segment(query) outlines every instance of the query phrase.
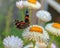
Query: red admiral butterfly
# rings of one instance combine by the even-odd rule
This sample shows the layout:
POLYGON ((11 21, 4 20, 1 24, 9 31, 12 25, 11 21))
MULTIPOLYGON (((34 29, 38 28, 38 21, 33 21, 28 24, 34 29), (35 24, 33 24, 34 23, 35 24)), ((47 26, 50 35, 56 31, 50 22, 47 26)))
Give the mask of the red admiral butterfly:
POLYGON ((15 24, 18 29, 23 29, 28 27, 29 25, 29 15, 28 10, 26 10, 25 21, 23 21, 15 20, 15 24))

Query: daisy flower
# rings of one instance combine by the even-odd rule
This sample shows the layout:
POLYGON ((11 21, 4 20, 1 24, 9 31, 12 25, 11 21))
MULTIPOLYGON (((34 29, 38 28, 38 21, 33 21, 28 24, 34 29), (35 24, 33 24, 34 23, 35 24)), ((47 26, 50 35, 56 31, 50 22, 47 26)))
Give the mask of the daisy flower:
POLYGON ((38 1, 34 0, 29 0, 24 2, 24 6, 29 8, 32 9, 40 9, 41 7, 41 5, 38 1))
POLYGON ((41 10, 37 12, 36 15, 39 20, 40 18, 40 24, 44 26, 45 23, 51 21, 52 18, 50 13, 49 12, 44 10, 41 10))
POLYGON ((51 21, 52 17, 51 19, 51 14, 47 11, 41 10, 37 12, 36 15, 39 19, 45 22, 47 22, 51 21))
POLYGON ((60 36, 60 23, 50 23, 46 25, 45 29, 49 32, 53 34, 53 35, 60 36))
POLYGON ((46 42, 47 41, 49 40, 49 36, 47 32, 45 31, 43 27, 37 25, 33 25, 25 29, 22 35, 25 39, 36 41, 41 41, 41 40, 46 42))
POLYGON ((6 37, 3 41, 4 47, 7 48, 22 48, 23 46, 23 41, 17 37, 11 36, 6 37))
POLYGON ((25 6, 22 4, 25 2, 21 0, 22 1, 18 1, 17 0, 16 5, 19 9, 21 9, 25 6))

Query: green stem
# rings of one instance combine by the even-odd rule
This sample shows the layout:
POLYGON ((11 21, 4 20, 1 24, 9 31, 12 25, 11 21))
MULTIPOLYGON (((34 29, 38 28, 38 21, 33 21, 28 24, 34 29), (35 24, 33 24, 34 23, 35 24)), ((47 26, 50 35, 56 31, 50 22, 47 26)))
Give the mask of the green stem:
POLYGON ((35 48, 35 43, 37 42, 33 41, 33 48, 35 48))
POLYGON ((31 22, 32 18, 31 20, 32 16, 32 10, 30 9, 29 15, 30 25, 32 25, 32 20, 31 22))
POLYGON ((51 39, 47 48, 51 48, 51 45, 54 40, 54 34, 51 38, 51 39))
POLYGON ((21 20, 24 21, 24 15, 25 17, 24 10, 19 11, 21 12, 21 20))

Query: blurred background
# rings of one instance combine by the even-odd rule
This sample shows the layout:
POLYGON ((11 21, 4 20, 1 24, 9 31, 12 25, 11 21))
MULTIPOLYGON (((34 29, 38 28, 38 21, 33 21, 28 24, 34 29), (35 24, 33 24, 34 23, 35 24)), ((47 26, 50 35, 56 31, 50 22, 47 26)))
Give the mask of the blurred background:
MULTIPOLYGON (((22 30, 21 30, 16 29, 15 24, 14 26, 15 22, 14 21, 15 19, 24 20, 22 19, 21 18, 22 12, 21 14, 22 10, 19 10, 16 6, 16 1, 19 1, 17 0, 0 0, 0 48, 4 48, 2 44, 2 40, 5 36, 9 35, 13 35, 17 36, 17 34, 20 38, 21 36, 20 30, 22 32, 22 30)), ((43 10, 41 9, 49 11, 52 15, 53 18, 52 19, 53 22, 59 22, 60 24, 60 0, 38 0, 41 4, 42 6, 40 10, 43 10)), ((33 15, 32 13, 33 17, 31 17, 32 19, 31 19, 33 24, 38 24, 39 20, 35 17, 35 15, 34 15, 36 11, 33 11, 33 15), (33 20, 34 16, 35 18, 35 20, 33 20), (37 21, 38 21, 38 22, 37 23, 37 21)), ((60 48, 60 42, 59 44, 60 40, 60 36, 59 39, 55 40, 57 41, 57 46, 60 48)), ((24 8, 23 10, 25 10, 24 8)), ((24 13, 25 13, 25 12, 24 11, 24 13)))

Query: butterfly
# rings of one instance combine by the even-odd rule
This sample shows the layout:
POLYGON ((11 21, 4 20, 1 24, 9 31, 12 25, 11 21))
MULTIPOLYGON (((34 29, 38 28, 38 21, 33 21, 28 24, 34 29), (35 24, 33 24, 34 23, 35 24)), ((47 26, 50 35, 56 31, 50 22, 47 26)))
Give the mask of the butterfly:
POLYGON ((26 11, 25 20, 23 21, 15 20, 15 24, 18 29, 23 29, 28 27, 30 23, 29 22, 29 16, 28 11, 26 11))

